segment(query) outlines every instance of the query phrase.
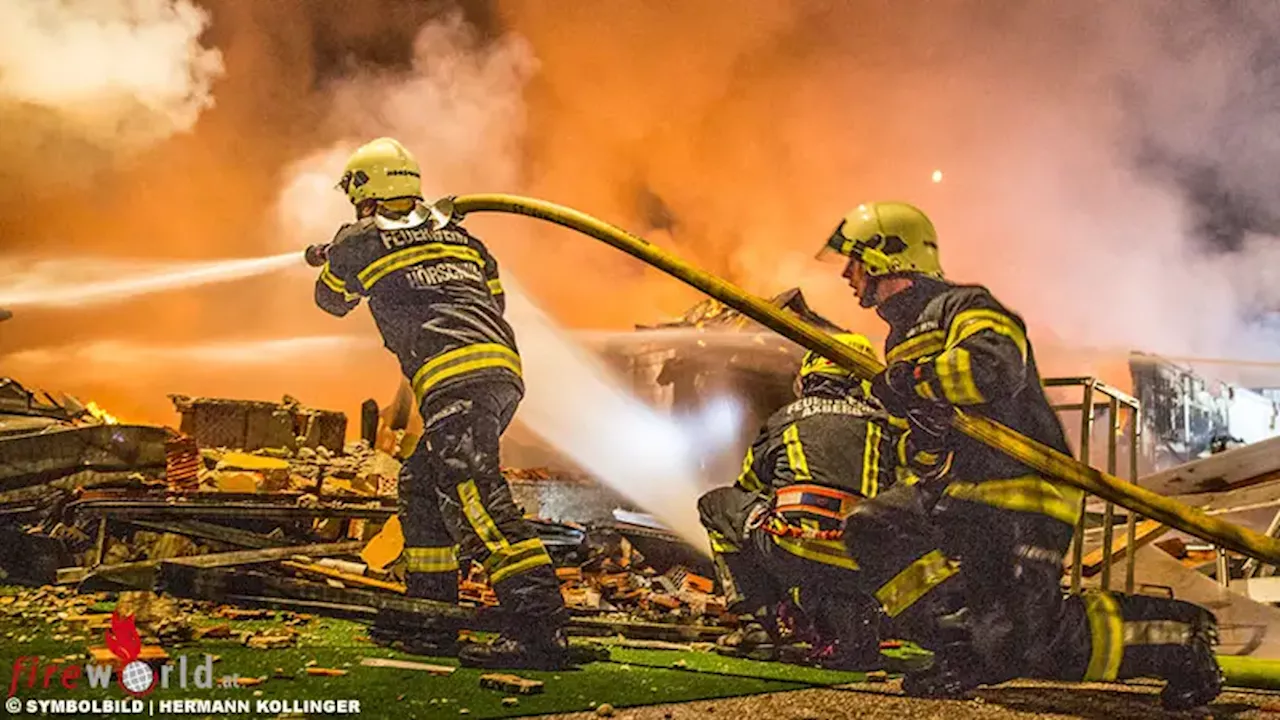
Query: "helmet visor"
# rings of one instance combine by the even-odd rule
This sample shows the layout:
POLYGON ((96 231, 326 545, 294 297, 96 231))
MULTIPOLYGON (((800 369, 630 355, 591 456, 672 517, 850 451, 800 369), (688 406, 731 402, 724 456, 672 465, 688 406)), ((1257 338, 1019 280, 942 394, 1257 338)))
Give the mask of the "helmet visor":
POLYGON ((854 250, 854 243, 844 236, 841 230, 844 225, 843 221, 831 234, 823 246, 815 256, 818 260, 832 264, 838 263, 843 264, 847 262, 854 250))

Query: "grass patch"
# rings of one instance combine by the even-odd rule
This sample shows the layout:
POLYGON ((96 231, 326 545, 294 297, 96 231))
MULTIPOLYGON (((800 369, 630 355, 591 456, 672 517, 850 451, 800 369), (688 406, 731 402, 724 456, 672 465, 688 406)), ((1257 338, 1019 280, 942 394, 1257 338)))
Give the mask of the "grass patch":
MULTIPOLYGON (((177 670, 171 672, 169 688, 157 690, 146 699, 245 699, 253 707, 257 700, 359 699, 362 716, 382 718, 462 718, 491 718, 587 710, 606 702, 619 707, 728 697, 858 681, 862 675, 732 658, 706 653, 611 648, 612 661, 592 663, 576 670, 556 672, 517 671, 513 674, 545 682, 543 694, 519 697, 517 706, 503 706, 504 693, 479 688, 479 676, 485 671, 460 669, 445 678, 420 671, 360 666, 363 657, 391 658, 456 666, 456 659, 413 656, 374 645, 365 639, 366 627, 357 623, 319 618, 294 628, 299 634, 297 647, 269 650, 251 650, 234 639, 208 639, 165 647, 171 657, 188 656, 188 685, 180 688, 177 670), (194 688, 194 668, 208 653, 219 658, 213 663, 215 688, 194 688), (241 688, 218 688, 217 678, 230 675, 268 678, 261 685, 241 688), (347 670, 345 677, 323 677, 306 675, 307 665, 347 670), (286 677, 275 677, 279 668, 286 677)), ((103 644, 102 631, 86 631, 76 640, 56 617, 59 607, 27 609, 33 617, 0 617, 0 681, 7 692, 18 656, 39 656, 44 668, 55 662, 84 666, 88 646, 103 644)), ((76 690, 63 689, 55 675, 45 689, 43 668, 30 689, 26 672, 19 680, 16 696, 24 699, 119 699, 127 697, 118 686, 92 690, 82 677, 76 690)), ((228 623, 234 633, 282 627, 280 620, 230 620, 198 614, 191 621, 197 627, 228 623)), ((111 603, 99 603, 93 610, 110 610, 111 603)))

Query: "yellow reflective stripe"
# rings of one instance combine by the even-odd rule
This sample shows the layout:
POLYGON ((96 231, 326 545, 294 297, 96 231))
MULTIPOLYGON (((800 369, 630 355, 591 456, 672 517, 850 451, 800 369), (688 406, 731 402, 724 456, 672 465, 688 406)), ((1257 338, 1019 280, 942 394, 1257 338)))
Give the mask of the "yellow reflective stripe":
POLYGON ((948 558, 939 550, 933 550, 916 560, 875 592, 875 596, 890 617, 898 616, 931 590, 959 572, 959 563, 948 558))
POLYGON ((539 566, 553 564, 540 539, 535 537, 514 543, 493 552, 483 563, 491 583, 496 584, 512 576, 517 575, 539 566))
POLYGON ((936 400, 938 399, 931 386, 926 382, 916 384, 914 389, 917 395, 925 399, 932 400, 936 400))
POLYGON ((821 540, 805 538, 799 538, 770 535, 778 546, 790 553, 802 558, 847 570, 858 570, 858 565, 848 554, 847 550, 841 541, 821 540))
POLYGON ((861 492, 864 497, 870 498, 875 497, 878 491, 878 479, 880 456, 880 447, 882 436, 879 426, 873 422, 868 422, 866 426, 866 441, 864 451, 861 485, 861 492))
POLYGON ((783 437, 786 447, 788 463, 794 475, 794 481, 812 480, 800 439, 798 427, 795 423, 784 429, 783 437))
POLYGON ((916 360, 925 356, 935 354, 944 349, 945 332, 941 330, 935 330, 923 333, 902 342, 887 351, 886 355, 886 364, 902 361, 916 360))
POLYGON ((405 547, 404 552, 407 563, 407 571, 418 573, 440 573, 457 571, 459 567, 455 547, 450 545, 443 547, 405 547))
POLYGON ((1079 516, 1082 491, 1063 484, 1046 480, 1037 476, 1027 476, 1018 478, 971 483, 954 482, 945 489, 944 494, 959 499, 1014 511, 1042 514, 1074 526, 1079 516))
POLYGON ((1008 338, 1018 347, 1024 363, 1027 356, 1027 340, 1024 331, 1012 318, 1005 314, 994 310, 967 310, 957 314, 950 325, 945 348, 950 349, 972 336, 987 329, 1008 338))
POLYGON ((985 400, 977 388, 972 372, 970 352, 963 348, 953 348, 938 356, 934 362, 937 375, 945 397, 951 404, 962 405, 982 404, 985 400))
POLYGON ((735 544, 729 541, 727 537, 718 531, 712 530, 707 530, 711 548, 716 553, 732 553, 739 552, 739 547, 735 544))
POLYGON ((474 480, 468 480, 458 486, 458 492, 462 505, 463 513, 474 530, 490 552, 495 553, 510 545, 488 513, 481 500, 477 486, 474 480))
POLYGON ((349 302, 358 298, 357 294, 349 292, 344 282, 332 272, 327 261, 322 268, 319 278, 324 285, 336 293, 342 294, 345 300, 349 302))
POLYGON ((742 471, 738 477, 737 484, 744 489, 750 492, 758 492, 763 491, 764 487, 762 482, 753 470, 754 458, 753 448, 748 448, 743 462, 742 471))
POLYGON ((1084 595, 1085 609, 1089 623, 1091 639, 1091 650, 1090 659, 1083 681, 1111 681, 1117 678, 1124 652, 1123 633, 1123 625, 1118 604, 1109 593, 1090 589, 1084 595))
POLYGON ((358 273, 357 277, 366 290, 371 289, 377 282, 391 273, 422 262, 445 258, 454 258, 472 262, 483 267, 485 262, 477 251, 468 247, 447 245, 440 243, 432 243, 423 245, 409 247, 389 254, 371 263, 358 273))
POLYGON ((504 292, 500 279, 494 278, 495 279, 488 280, 487 283, 490 293, 494 295, 501 294, 504 292))
POLYGON ((431 388, 453 377, 480 369, 499 367, 508 369, 521 376, 521 362, 518 354, 513 350, 503 345, 495 343, 480 343, 459 348, 443 353, 424 364, 415 374, 412 382, 415 395, 420 402, 431 388))

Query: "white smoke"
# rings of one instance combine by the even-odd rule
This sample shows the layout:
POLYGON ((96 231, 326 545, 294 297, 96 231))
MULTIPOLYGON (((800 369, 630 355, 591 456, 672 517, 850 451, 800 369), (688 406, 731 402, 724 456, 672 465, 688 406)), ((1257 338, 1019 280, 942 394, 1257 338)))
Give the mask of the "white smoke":
POLYGON ((201 112, 213 104, 212 83, 224 70, 220 51, 204 47, 199 39, 210 21, 207 13, 188 0, 6 0, 0 3, 0 106, 7 116, 56 135, 62 147, 71 139, 113 153, 123 149, 138 149, 192 128, 201 112))
POLYGON ((334 84, 330 122, 340 139, 330 146, 307 156, 285 171, 289 180, 278 205, 281 225, 286 229, 280 240, 296 246, 300 237, 308 244, 329 241, 340 223, 350 221, 352 210, 335 186, 350 151, 380 135, 392 136, 404 144, 420 161, 424 196, 428 198, 480 189, 509 188, 518 180, 525 119, 522 91, 539 66, 529 46, 520 36, 509 35, 484 45, 475 30, 456 11, 422 27, 415 40, 413 65, 408 72, 359 71, 334 84), (337 198, 318 203, 315 198, 337 198))

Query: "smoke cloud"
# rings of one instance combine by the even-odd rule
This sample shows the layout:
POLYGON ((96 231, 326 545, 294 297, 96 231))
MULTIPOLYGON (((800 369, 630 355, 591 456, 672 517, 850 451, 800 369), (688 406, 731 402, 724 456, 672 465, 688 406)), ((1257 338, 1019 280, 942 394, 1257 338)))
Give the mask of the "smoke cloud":
POLYGON ((61 3, 42 0, 10 0, 0 5, 0 111, 6 118, 6 132, 0 148, 10 163, 14 154, 27 154, 32 162, 23 170, 85 173, 94 166, 93 159, 108 160, 154 145, 174 134, 191 130, 202 111, 213 105, 212 83, 224 70, 221 53, 200 43, 209 21, 208 13, 188 0, 69 0, 61 3))
MULTIPOLYGON (((881 336, 881 320, 857 307, 833 268, 813 263, 813 253, 850 206, 877 197, 914 202, 934 217, 949 277, 987 284, 1030 323, 1044 371, 1080 375, 1102 367, 1105 380, 1125 386, 1123 355, 1130 349, 1190 356, 1274 358, 1280 345, 1268 329, 1276 298, 1277 140, 1279 13, 1267 3, 1141 0, 1019 3, 766 0, 730 10, 719 2, 553 3, 540 0, 446 3, 246 3, 206 0, 207 32, 186 13, 159 13, 197 42, 155 42, 164 77, 204 78, 218 102, 202 105, 203 90, 160 97, 188 98, 204 111, 194 124, 75 192, 43 184, 25 149, 43 143, 70 158, 98 134, 36 132, 24 117, 68 106, 27 91, 18 115, 13 90, 3 90, 6 134, 0 142, 5 188, 54 187, 58 201, 0 201, 1 244, 37 255, 203 260, 272 255, 327 240, 351 212, 332 185, 349 149, 380 134, 397 135, 423 160, 428 194, 515 191, 570 205, 627 228, 764 296, 799 284, 816 310, 847 326, 881 336), (217 84, 196 57, 219 52, 224 70, 217 84), (1093 357, 1060 350, 1102 347, 1093 357)), ((354 333, 376 344, 370 322, 326 318, 311 305, 309 281, 279 275, 134 300, 106 309, 20 311, 0 327, 0 355, 103 340, 173 345, 354 333)), ((672 317, 700 299, 696 292, 596 242, 527 220, 477 216, 467 221, 551 317, 577 328, 621 329, 672 317)), ((353 412, 363 396, 392 397, 397 370, 386 354, 318 354, 272 389, 252 372, 217 382, 157 367, 151 386, 195 394, 213 387, 271 396, 286 392, 353 412)), ((22 379, 100 400, 136 404, 144 419, 171 420, 163 400, 148 406, 125 395, 117 376, 104 374, 67 387, 60 373, 46 369, 22 379)), ((25 37, 69 37, 30 31, 34 0, 4 4, 25 37)), ((130 7, 188 7, 174 2, 130 7)))

